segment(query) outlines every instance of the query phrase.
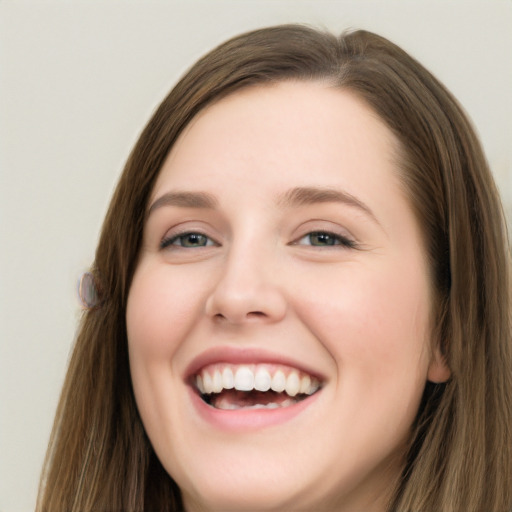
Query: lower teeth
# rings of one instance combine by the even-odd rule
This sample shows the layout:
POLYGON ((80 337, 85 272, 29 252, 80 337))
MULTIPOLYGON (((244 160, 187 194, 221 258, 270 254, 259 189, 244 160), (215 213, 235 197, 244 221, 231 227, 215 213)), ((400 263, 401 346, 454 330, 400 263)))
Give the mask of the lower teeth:
POLYGON ((213 407, 218 409, 225 410, 238 410, 242 409, 246 410, 267 409, 274 409, 286 407, 293 405, 297 401, 295 400, 288 399, 279 404, 275 403, 261 404, 256 404, 248 406, 242 405, 238 405, 233 403, 229 403, 221 401, 213 407))

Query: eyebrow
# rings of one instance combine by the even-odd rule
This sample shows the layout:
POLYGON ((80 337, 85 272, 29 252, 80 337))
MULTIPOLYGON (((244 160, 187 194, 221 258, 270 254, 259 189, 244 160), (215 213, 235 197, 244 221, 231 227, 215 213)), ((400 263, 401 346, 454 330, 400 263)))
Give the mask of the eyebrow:
POLYGON ((155 210, 164 206, 175 206, 189 208, 196 208, 213 209, 218 206, 218 202, 216 198, 210 194, 203 192, 188 192, 178 191, 176 192, 170 192, 161 196, 153 202, 148 211, 147 216, 149 216, 155 210))
POLYGON ((378 224, 380 224, 372 210, 362 201, 348 192, 330 188, 316 187, 297 187, 288 191, 278 199, 278 204, 283 207, 297 207, 311 204, 332 202, 345 204, 349 206, 357 208, 365 213, 370 217, 378 224))
MULTIPOLYGON (((345 204, 359 209, 365 213, 378 224, 380 224, 373 212, 366 204, 348 192, 330 188, 318 187, 296 187, 286 192, 278 198, 278 205, 284 208, 290 208, 321 203, 333 202, 345 204)), ((204 192, 177 191, 165 193, 152 203, 148 211, 147 216, 157 209, 166 206, 174 206, 188 208, 215 209, 219 206, 218 200, 211 194, 204 192)))

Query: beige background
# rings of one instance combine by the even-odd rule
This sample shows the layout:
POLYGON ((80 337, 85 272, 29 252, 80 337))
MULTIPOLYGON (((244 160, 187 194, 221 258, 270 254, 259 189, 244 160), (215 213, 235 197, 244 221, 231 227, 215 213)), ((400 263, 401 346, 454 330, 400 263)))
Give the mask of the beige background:
POLYGON ((307 1, 191 0, 156 2, 31 2, 3 0, 0 5, 0 512, 12 512, 33 510, 38 477, 80 310, 76 298, 77 277, 91 263, 99 230, 112 189, 130 149, 149 114, 181 73, 201 54, 228 37, 251 28, 296 20, 324 26, 338 32, 347 27, 365 28, 387 36, 413 54, 443 80, 466 107, 480 134, 510 214, 512 205, 512 0, 400 0, 307 1))

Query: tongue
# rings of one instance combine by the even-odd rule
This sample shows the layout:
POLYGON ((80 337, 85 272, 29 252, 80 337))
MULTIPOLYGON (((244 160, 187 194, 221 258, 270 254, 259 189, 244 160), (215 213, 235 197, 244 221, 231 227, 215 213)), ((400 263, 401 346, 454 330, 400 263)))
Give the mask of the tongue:
POLYGON ((224 390, 218 394, 214 394, 209 397, 209 404, 217 408, 238 408, 251 407, 257 405, 261 405, 265 406, 270 404, 274 404, 279 407, 283 405, 286 401, 288 406, 292 399, 285 393, 277 393, 273 391, 262 392, 253 390, 249 392, 233 390, 224 390))

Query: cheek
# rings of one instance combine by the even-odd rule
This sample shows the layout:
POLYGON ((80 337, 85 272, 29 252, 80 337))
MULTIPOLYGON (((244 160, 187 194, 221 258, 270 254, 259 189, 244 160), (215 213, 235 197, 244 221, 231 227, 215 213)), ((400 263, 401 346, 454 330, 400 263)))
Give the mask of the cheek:
MULTIPOLYGON (((169 424, 171 417, 165 416, 171 412, 164 404, 173 393, 174 388, 182 384, 177 355, 187 336, 197 322, 198 312, 202 310, 201 296, 196 284, 184 281, 175 276, 171 280, 165 267, 156 268, 149 266, 138 268, 133 279, 128 299, 126 317, 130 369, 136 401, 147 431, 158 446, 158 439, 165 434, 160 431, 165 424, 169 424)), ((171 409, 173 404, 166 403, 171 409)))
POLYGON ((165 271, 153 271, 140 269, 135 274, 129 294, 127 308, 127 319, 128 341, 131 352, 141 355, 149 360, 171 357, 192 327, 203 307, 200 290, 190 281, 182 282, 179 278, 167 276, 165 271))
MULTIPOLYGON (((180 417, 178 402, 172 398, 176 396, 176 390, 184 385, 177 361, 177 354, 188 334, 197 322, 198 314, 203 308, 199 291, 199 283, 181 280, 176 276, 170 276, 166 268, 155 268, 149 265, 138 268, 133 279, 128 299, 126 317, 130 368, 136 402, 147 433, 157 453, 166 453, 169 432, 179 440, 180 433, 187 430, 179 427, 180 417)), ((164 457, 163 462, 165 466, 170 461, 164 457)))
POLYGON ((313 280, 309 290, 303 290, 295 295, 306 298, 300 309, 302 316, 336 361, 340 371, 349 372, 366 384, 387 381, 398 386, 405 381, 419 382, 426 376, 429 348, 429 314, 430 308, 429 287, 423 274, 413 267, 409 268, 377 270, 355 266, 333 275, 329 289, 317 289, 313 280))

